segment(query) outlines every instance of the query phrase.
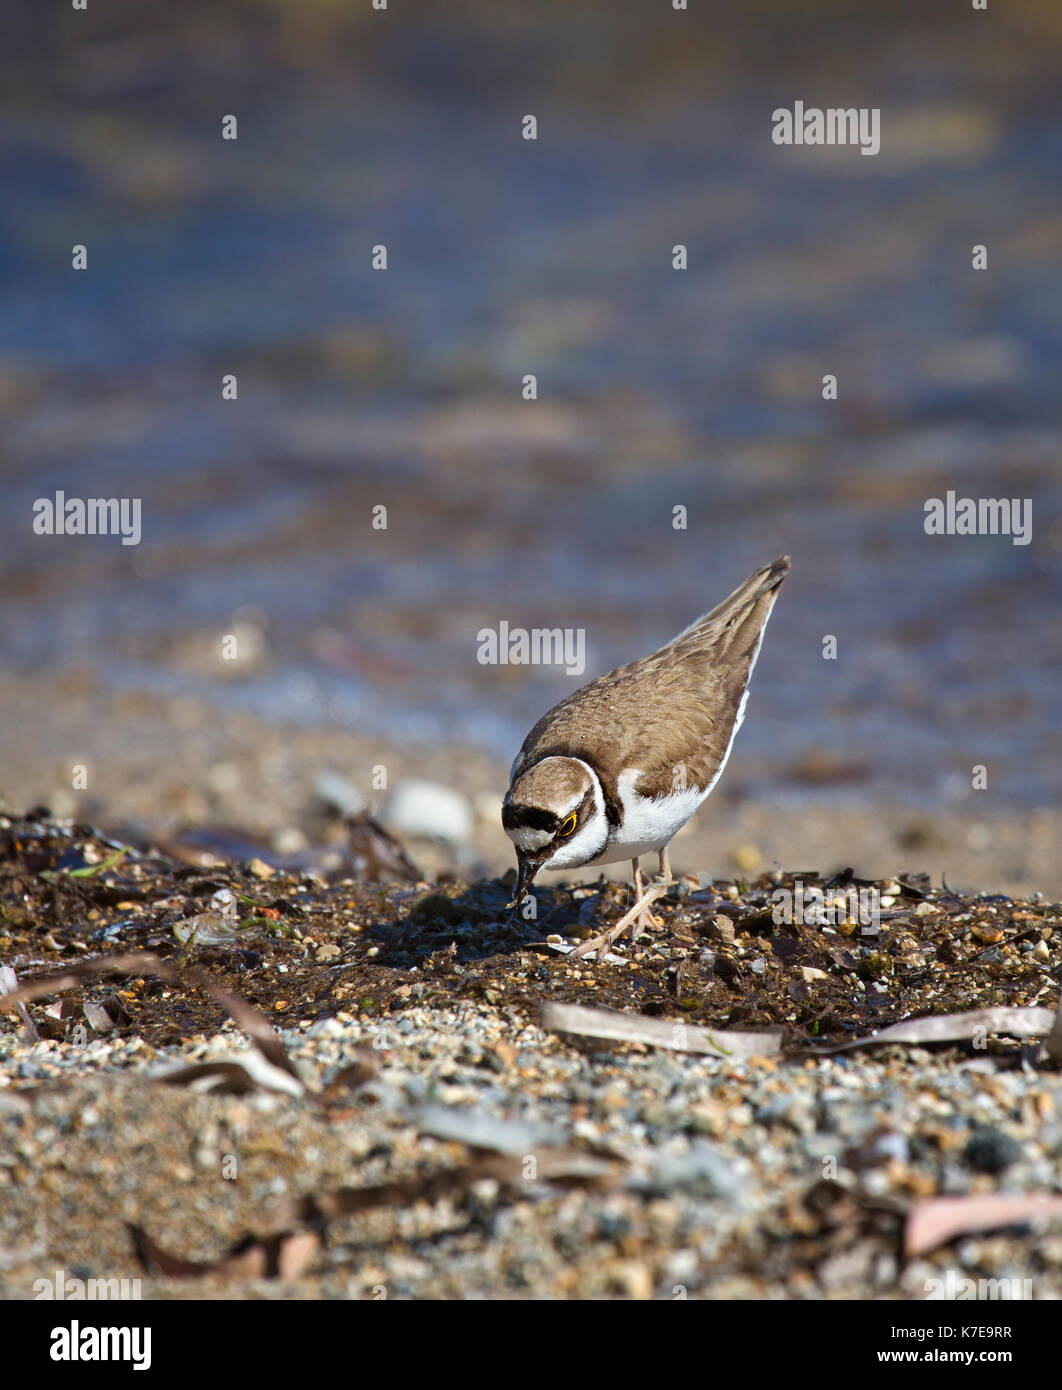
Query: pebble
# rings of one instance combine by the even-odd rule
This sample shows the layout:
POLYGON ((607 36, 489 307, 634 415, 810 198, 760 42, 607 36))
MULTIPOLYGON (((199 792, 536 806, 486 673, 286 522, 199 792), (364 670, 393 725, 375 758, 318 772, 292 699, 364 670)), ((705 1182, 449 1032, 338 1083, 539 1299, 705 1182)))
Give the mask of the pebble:
POLYGON ((655 1194, 666 1195, 679 1191, 692 1191, 708 1197, 734 1200, 744 1189, 747 1181, 735 1161, 703 1140, 695 1140, 685 1154, 673 1155, 666 1153, 659 1158, 649 1175, 635 1185, 655 1194))
POLYGON ((964 1150, 965 1161, 975 1171, 996 1176, 1022 1158, 1022 1147, 1015 1139, 995 1128, 975 1128, 964 1150))
POLYGON ((757 873, 763 864, 763 857, 761 851, 755 846, 747 844, 740 844, 731 849, 730 856, 732 861, 739 870, 745 873, 757 873))
POLYGON ((634 1261, 621 1261, 610 1266, 610 1279, 616 1291, 632 1299, 642 1301, 651 1299, 653 1292, 653 1280, 651 1271, 646 1264, 634 1261))
POLYGON ((397 835, 433 838, 460 845, 467 844, 472 837, 474 819, 472 805, 463 794, 447 786, 419 779, 407 779, 398 783, 385 804, 381 816, 384 825, 397 835))

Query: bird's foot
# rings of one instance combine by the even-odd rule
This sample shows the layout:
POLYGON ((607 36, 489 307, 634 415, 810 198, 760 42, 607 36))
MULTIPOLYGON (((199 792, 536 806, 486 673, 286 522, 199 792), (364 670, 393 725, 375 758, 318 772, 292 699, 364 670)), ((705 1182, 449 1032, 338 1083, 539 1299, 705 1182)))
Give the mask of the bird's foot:
MULTIPOLYGON (((650 929, 658 931, 664 930, 666 924, 646 905, 640 912, 633 925, 632 932, 632 940, 636 940, 638 936, 650 929)), ((669 873, 657 876, 647 888, 642 901, 651 901, 650 893, 656 896, 665 896, 676 882, 669 873)))
POLYGON ((652 912, 651 908, 645 907, 637 916, 631 926, 631 939, 636 940, 647 931, 662 931, 665 925, 662 919, 652 912))
POLYGON ((599 960, 604 958, 605 953, 632 923, 637 929, 632 929, 632 940, 637 939, 647 919, 651 925, 663 927, 649 910, 650 905, 668 891, 669 883, 656 883, 641 896, 631 909, 608 931, 581 944, 568 953, 567 959, 579 958, 597 952, 599 960))

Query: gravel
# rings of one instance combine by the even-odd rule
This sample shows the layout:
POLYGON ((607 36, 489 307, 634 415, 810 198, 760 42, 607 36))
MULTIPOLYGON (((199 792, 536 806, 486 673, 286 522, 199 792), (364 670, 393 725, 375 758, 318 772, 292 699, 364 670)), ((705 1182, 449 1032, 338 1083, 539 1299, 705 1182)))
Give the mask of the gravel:
POLYGON ((716 1298, 921 1297, 925 1281, 958 1264, 966 1272, 996 1278, 1003 1267, 1033 1281, 1036 1298, 1062 1297, 1062 1233, 1036 1240, 1015 1233, 974 1236, 905 1268, 897 1257, 898 1218, 869 1242, 856 1231, 836 1249, 837 1231, 814 1216, 808 1198, 826 1178, 863 1200, 888 1197, 902 1206, 939 1194, 1062 1188, 1062 1084, 1057 1076, 1024 1069, 1005 1053, 992 1060, 917 1049, 793 1062, 662 1055, 623 1047, 588 1050, 568 1045, 487 1005, 414 1009, 381 1022, 339 1015, 322 1025, 301 1025, 280 1035, 309 1087, 302 1097, 264 1091, 242 1096, 201 1094, 151 1079, 162 1067, 250 1055, 236 1030, 156 1050, 133 1038, 94 1041, 83 1047, 47 1040, 28 1046, 11 1033, 0 1039, 4 1089, 0 1094, 3 1261, 0 1294, 27 1297, 34 1280, 53 1267, 97 1277, 143 1277, 145 1296, 254 1296, 370 1297, 381 1285, 389 1298, 671 1298, 678 1283, 692 1296, 716 1298), (125 1223, 141 1225, 168 1252, 199 1261, 220 1257, 243 1233, 270 1230, 270 1205, 291 1194, 375 1183, 452 1164, 473 1148, 527 1154, 566 1143, 617 1159, 623 1176, 611 1192, 564 1190, 531 1181, 517 1200, 505 1200, 488 1181, 459 1198, 420 1202, 337 1221, 311 1269, 296 1282, 147 1279, 135 1262, 125 1223), (322 1088, 368 1050, 382 1073, 338 1110, 322 1111, 322 1088))

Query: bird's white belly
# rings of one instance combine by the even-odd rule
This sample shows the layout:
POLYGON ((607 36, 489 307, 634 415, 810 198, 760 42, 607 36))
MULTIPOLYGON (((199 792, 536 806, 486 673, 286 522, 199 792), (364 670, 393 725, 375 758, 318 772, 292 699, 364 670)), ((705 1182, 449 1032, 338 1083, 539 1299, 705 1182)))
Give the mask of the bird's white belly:
POLYGON ((619 778, 618 790, 623 809, 622 823, 612 831, 604 851, 590 862, 594 865, 632 859, 663 848, 690 818, 706 797, 709 789, 694 787, 675 792, 666 797, 654 799, 641 797, 632 788, 640 773, 629 770, 619 778))

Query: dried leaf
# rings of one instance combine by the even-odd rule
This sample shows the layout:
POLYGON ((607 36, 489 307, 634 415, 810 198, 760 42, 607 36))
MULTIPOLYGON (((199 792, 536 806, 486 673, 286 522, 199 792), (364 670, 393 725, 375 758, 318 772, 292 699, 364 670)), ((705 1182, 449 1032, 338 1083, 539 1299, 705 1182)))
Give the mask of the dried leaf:
POLYGON ((497 1154, 484 1155, 465 1165, 410 1179, 401 1179, 371 1187, 349 1188, 294 1199, 282 1209, 285 1224, 328 1221, 380 1206, 404 1207, 419 1201, 433 1203, 444 1197, 465 1192, 474 1184, 490 1178, 511 1192, 520 1193, 531 1183, 542 1181, 592 1187, 611 1186, 621 1172, 620 1166, 606 1159, 578 1150, 562 1148, 542 1148, 520 1156, 497 1154))
POLYGON ((207 1090, 216 1095, 240 1095, 255 1090, 255 1083, 244 1066, 239 1063, 215 1061, 181 1067, 158 1074, 153 1078, 167 1085, 188 1086, 198 1090, 207 1090), (217 1078, 217 1084, 204 1086, 197 1083, 217 1078))
POLYGON ((711 1030, 683 1022, 652 1018, 603 1008, 547 1003, 540 1009, 539 1024, 544 1030, 581 1036, 636 1043, 688 1052, 704 1053, 731 1058, 773 1055, 781 1050, 783 1033, 781 1029, 750 1032, 711 1030))
POLYGON ((175 1278, 219 1277, 226 1281, 266 1279, 296 1280, 306 1271, 320 1247, 321 1237, 314 1231, 284 1232, 263 1238, 245 1237, 227 1255, 216 1261, 194 1262, 170 1255, 153 1242, 140 1227, 129 1225, 135 1251, 146 1273, 175 1278))
POLYGON ((1033 1037, 1050 1033, 1057 1017, 1051 1010, 1034 1007, 1014 1007, 1001 1006, 952 1014, 934 1015, 904 1021, 867 1036, 812 1048, 815 1053, 825 1055, 862 1047, 893 1043, 921 1044, 972 1039, 978 1033, 1001 1033, 1016 1037, 1033 1037))
POLYGON ((984 1195, 936 1197, 915 1207, 908 1215, 904 1239, 905 1252, 908 1258, 928 1253, 959 1235, 999 1229, 1028 1222, 1040 1218, 1062 1218, 1062 1196, 1043 1193, 1013 1194, 993 1193, 984 1195))
POLYGON ((405 1207, 419 1201, 433 1203, 446 1196, 465 1193, 474 1184, 490 1178, 516 1192, 537 1181, 601 1187, 613 1184, 621 1169, 612 1162, 578 1150, 546 1148, 523 1156, 492 1155, 480 1157, 468 1165, 370 1187, 341 1189, 292 1199, 280 1208, 277 1222, 283 1229, 263 1236, 245 1236, 227 1255, 218 1261, 191 1262, 164 1252, 140 1227, 129 1226, 136 1253, 146 1272, 181 1278, 217 1276, 230 1280, 265 1278, 297 1279, 305 1271, 321 1243, 320 1228, 329 1221, 381 1206, 405 1207), (307 1232, 293 1228, 312 1226, 307 1232))
POLYGON ((186 1085, 198 1091, 209 1091, 213 1094, 244 1094, 254 1090, 280 1091, 297 1097, 303 1095, 304 1089, 301 1081, 275 1066, 256 1052, 240 1053, 238 1060, 221 1057, 212 1058, 200 1064, 185 1066, 149 1073, 154 1080, 173 1085, 186 1085))

